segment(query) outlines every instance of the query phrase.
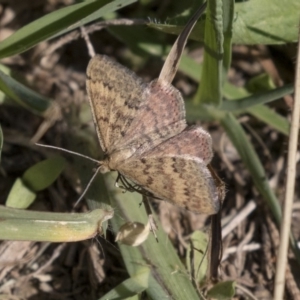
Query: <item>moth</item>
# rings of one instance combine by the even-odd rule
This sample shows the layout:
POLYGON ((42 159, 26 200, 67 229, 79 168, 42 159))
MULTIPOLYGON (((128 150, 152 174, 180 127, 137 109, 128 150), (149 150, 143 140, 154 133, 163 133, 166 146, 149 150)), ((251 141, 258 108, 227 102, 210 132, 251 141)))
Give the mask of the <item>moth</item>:
POLYGON ((165 200, 189 211, 211 215, 218 212, 220 205, 216 185, 213 177, 207 166, 211 161, 213 155, 211 135, 199 126, 187 126, 184 102, 181 94, 171 83, 177 69, 180 57, 188 35, 199 17, 199 10, 197 15, 193 16, 177 40, 169 55, 158 79, 146 84, 135 73, 104 55, 96 55, 90 61, 87 68, 87 91, 94 121, 100 145, 105 155, 103 160, 99 162, 101 173, 115 171, 160 199, 165 200))

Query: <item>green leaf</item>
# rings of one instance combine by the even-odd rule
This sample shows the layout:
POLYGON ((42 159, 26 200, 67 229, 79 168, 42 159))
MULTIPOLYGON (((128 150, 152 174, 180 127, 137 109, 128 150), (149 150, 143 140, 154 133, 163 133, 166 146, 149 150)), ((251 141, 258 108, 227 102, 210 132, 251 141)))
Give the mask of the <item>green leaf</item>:
POLYGON ((51 103, 50 99, 46 98, 30 89, 17 81, 0 70, 0 90, 9 97, 14 100, 19 104, 33 112, 39 114, 43 113, 46 109, 50 107, 51 103))
POLYGON ((11 189, 7 199, 6 202, 6 206, 13 208, 25 209, 29 207, 32 204, 36 197, 36 193, 26 186, 21 178, 17 178, 15 182, 11 189))
POLYGON ((44 189, 53 183, 56 179, 63 169, 65 165, 65 159, 59 156, 56 156, 43 161, 33 166, 27 170, 24 174, 22 178, 18 178, 14 184, 11 190, 7 199, 6 204, 8 207, 24 209, 29 207, 36 198, 36 192, 44 189))
POLYGON ((300 0, 290 0, 286 1, 278 0, 253 0, 249 1, 243 1, 236 4, 234 26, 233 43, 250 45, 255 44, 279 44, 295 42, 298 40, 298 33, 300 4, 300 0))
POLYGON ((150 269, 146 267, 142 267, 139 271, 139 272, 135 274, 128 279, 119 284, 118 286, 114 288, 109 292, 100 298, 100 300, 107 300, 105 299, 115 300, 128 299, 126 298, 132 297, 144 291, 148 288, 149 285, 150 269))
MULTIPOLYGON (((185 25, 177 25, 177 18, 173 18, 168 24, 156 22, 157 23, 148 23, 147 26, 148 26, 162 32, 171 34, 175 35, 179 35, 182 30, 183 30, 184 26, 185 25)), ((194 28, 190 35, 190 39, 192 39, 203 43, 205 41, 204 40, 205 19, 203 15, 197 23, 194 28)))
POLYGON ((39 191, 44 189, 51 185, 57 178, 64 168, 66 163, 64 158, 60 156, 57 156, 50 158, 36 164, 27 170, 24 174, 22 178, 25 184, 34 191, 39 191))
POLYGON ((215 285, 208 291, 207 295, 209 299, 228 300, 233 299, 233 298, 235 294, 235 282, 233 281, 227 281, 223 282, 220 282, 215 285))
MULTIPOLYGON (((300 9, 300 0, 294 0, 283 1, 279 0, 252 0, 250 1, 240 1, 235 4, 235 8, 233 22, 232 43, 237 44, 244 44, 248 45, 259 44, 282 44, 296 42, 298 38, 299 13, 300 9)), ((157 30, 176 35, 182 30, 183 26, 178 26, 174 21, 172 24, 152 23, 147 25, 157 30)), ((204 21, 200 20, 189 37, 202 43, 204 39, 204 21)))
MULTIPOLYGON (((109 0, 89 0, 77 4, 71 5, 48 14, 43 17, 36 20, 20 29, 0 43, 0 59, 9 56, 21 53, 31 48, 40 42, 49 39, 74 23, 80 21, 80 22, 72 27, 72 29, 81 26, 90 21, 96 18, 100 18, 104 14, 110 11, 115 10, 123 6, 123 1, 115 1, 109 4, 109 0), (93 13, 95 13, 94 17, 90 19, 85 19, 85 23, 80 20, 93 13), (108 8, 106 7, 104 11, 99 11, 100 8, 107 4, 108 4, 108 8)), ((135 2, 132 0, 124 3, 130 3, 135 2)))

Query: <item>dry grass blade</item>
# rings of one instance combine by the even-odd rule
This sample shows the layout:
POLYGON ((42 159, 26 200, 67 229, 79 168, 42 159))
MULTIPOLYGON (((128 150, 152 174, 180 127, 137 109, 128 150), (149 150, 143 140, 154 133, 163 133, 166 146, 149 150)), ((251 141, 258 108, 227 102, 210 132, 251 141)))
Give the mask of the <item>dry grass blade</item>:
MULTIPOLYGON (((275 282, 274 299, 277 300, 283 299, 284 290, 285 284, 285 279, 287 259, 288 248, 291 223, 292 215, 292 210, 295 186, 296 170, 296 160, 298 141, 299 124, 300 114, 300 42, 298 43, 298 54, 296 70, 295 89, 294 106, 292 116, 290 135, 288 155, 287 177, 285 199, 283 211, 283 216, 281 226, 281 238, 278 257, 275 282)), ((299 36, 299 41, 300 41, 300 34, 299 36)))

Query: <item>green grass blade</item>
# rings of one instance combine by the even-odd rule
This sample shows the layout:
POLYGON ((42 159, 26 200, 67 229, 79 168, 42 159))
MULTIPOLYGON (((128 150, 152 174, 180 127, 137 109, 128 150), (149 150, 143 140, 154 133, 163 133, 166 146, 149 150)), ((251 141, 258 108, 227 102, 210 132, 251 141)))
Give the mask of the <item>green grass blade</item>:
POLYGON ((218 106, 221 102, 222 95, 221 91, 223 70, 222 72, 224 51, 223 46, 224 39, 223 32, 223 19, 222 0, 213 0, 208 2, 206 13, 205 30, 205 35, 204 39, 205 46, 204 59, 201 79, 201 84, 194 98, 195 103, 209 103, 218 106))
MULTIPOLYGON (((223 102, 220 109, 227 111, 231 111, 237 114, 243 112, 247 112, 273 128, 286 135, 289 135, 289 124, 288 120, 277 113, 267 106, 254 104, 257 103, 256 95, 249 96, 249 92, 245 88, 237 87, 226 81, 223 88, 223 93, 226 98, 232 100, 227 100, 223 102), (237 100, 245 103, 243 104, 236 103, 237 100), (240 108, 245 108, 245 111, 240 110, 240 108)), ((197 82, 199 81, 198 74, 198 69, 201 70, 203 64, 198 64, 191 58, 186 55, 183 55, 179 68, 180 71, 184 73, 197 82)), ((208 114, 205 111, 202 106, 200 108, 190 101, 186 102, 187 118, 190 121, 194 121, 200 118, 202 120, 212 120, 208 114)), ((263 96, 259 98, 259 103, 267 103, 273 100, 275 100, 293 91, 293 88, 290 84, 275 90, 264 92, 263 95, 266 95, 266 100, 263 96)))
MULTIPOLYGON (((199 76, 199 71, 202 75, 203 64, 202 63, 198 63, 193 59, 187 55, 183 54, 179 67, 179 70, 194 80, 194 81, 199 83, 202 79, 202 76, 199 76)), ((248 94, 250 94, 245 88, 239 87, 234 86, 234 85, 227 81, 225 81, 223 87, 223 96, 227 98, 228 99, 236 99, 243 98, 250 95, 248 94)))
POLYGON ((258 105, 247 109, 248 114, 249 113, 258 119, 267 124, 278 131, 286 135, 287 136, 289 136, 290 126, 290 125, 287 119, 283 117, 267 106, 263 105, 258 105))
POLYGON ((1 221, 0 232, 0 240, 17 240, 59 242, 71 242, 89 239, 98 235, 101 230, 101 224, 105 221, 113 216, 113 212, 99 209, 97 209, 87 213, 62 213, 42 212, 22 210, 14 209, 0 206, 0 217, 1 221))
POLYGON ((161 36, 155 34, 156 32, 146 27, 138 26, 122 26, 124 27, 116 26, 111 26, 108 30, 112 35, 130 48, 132 52, 141 57, 145 60, 150 56, 157 56, 161 58, 164 54, 168 55, 165 50, 166 47, 162 41, 161 36))
MULTIPOLYGON (((149 288, 146 290, 148 295, 153 299, 200 299, 190 280, 186 269, 182 264, 171 242, 159 225, 157 233, 159 244, 151 234, 146 241, 138 247, 131 247, 124 245, 120 245, 121 252, 128 271, 131 276, 139 272, 139 269, 147 265, 151 268, 151 276, 149 282, 149 288)), ((118 207, 119 213, 112 220, 113 227, 115 231, 123 224, 127 221, 134 221, 147 224, 147 216, 144 207, 140 207, 141 196, 134 193, 122 193, 117 189, 111 188, 110 192, 113 206, 118 207)), ((110 182, 115 182, 112 178, 110 182)))
POLYGON ((122 8, 131 4, 135 2, 137 2, 137 0, 116 0, 114 1, 107 1, 105 2, 109 2, 93 13, 86 17, 82 19, 77 23, 70 26, 52 37, 53 38, 57 37, 73 30, 81 26, 83 26, 94 21, 98 20, 104 16, 122 8))
MULTIPOLYGON (((40 42, 48 39, 74 23, 78 22, 110 2, 109 0, 89 0, 77 4, 71 5, 48 14, 43 17, 36 20, 20 29, 0 43, 0 59, 6 57, 21 53, 31 48, 40 42)), ((84 25, 81 21, 77 26, 84 25)), ((98 17, 102 16, 101 15, 98 10, 98 17)), ((115 9, 119 7, 112 5, 115 9)))
POLYGON ((237 150, 241 157, 245 165, 249 171, 254 182, 256 187, 261 194, 265 200, 278 224, 280 224, 281 218, 281 209, 278 200, 275 195, 273 191, 270 187, 265 172, 259 159, 252 145, 246 136, 244 131, 239 123, 234 116, 230 113, 226 113, 220 120, 222 125, 226 131, 227 134, 237 150))
MULTIPOLYGON (((276 197, 273 191, 270 187, 263 168, 257 154, 249 141, 246 136, 241 126, 231 113, 226 113, 220 120, 228 135, 235 147, 239 153, 244 163, 249 171, 254 182, 256 187, 261 194, 265 200, 275 219, 279 227, 281 222, 281 218, 282 214, 278 199, 276 197)), ((300 262, 300 251, 293 237, 291 235, 291 241, 292 249, 298 262, 300 262)))
POLYGON ((8 97, 14 100, 19 104, 28 109, 33 113, 40 114, 46 111, 46 109, 50 107, 51 103, 50 99, 44 97, 25 86, 6 74, 0 70, 0 90, 8 97))
MULTIPOLYGON (((203 68, 195 71, 195 66, 192 67, 192 77, 199 82, 200 74, 202 74, 201 79, 202 77, 201 85, 195 97, 196 103, 203 102, 218 105, 221 101, 222 97, 221 88, 225 77, 224 76, 229 67, 231 59, 231 42, 233 15, 234 9, 232 0, 220 1, 222 0, 214 0, 208 1, 208 5, 206 13, 205 28, 205 51, 203 68)), ((183 27, 179 26, 158 24, 148 24, 152 27, 161 30, 165 32, 179 34, 183 27)), ((195 38, 197 36, 199 40, 203 41, 203 18, 196 25, 191 34, 191 38, 195 38)), ((191 62, 184 56, 181 58, 186 62, 181 62, 180 69, 184 69, 187 72, 186 64, 191 62)))
POLYGON ((196 104, 191 100, 189 100, 185 102, 186 113, 186 117, 189 122, 195 122, 200 120, 204 122, 209 122, 214 121, 214 119, 207 111, 207 107, 206 105, 202 105, 196 104))
POLYGON ((0 166, 1 164, 1 159, 2 155, 3 143, 4 139, 2 130, 1 125, 0 123, 0 166))
POLYGON ((233 0, 224 0, 223 3, 223 23, 224 41, 223 45, 224 49, 223 66, 223 75, 222 79, 224 83, 227 76, 227 73, 229 69, 231 64, 232 42, 233 22, 234 18, 234 6, 235 4, 233 0))
POLYGON ((196 82, 199 82, 201 79, 201 75, 198 74, 202 74, 203 64, 199 63, 198 63, 193 59, 185 54, 183 54, 179 65, 179 71, 180 71, 187 75, 196 82))
MULTIPOLYGON (((0 64, 0 72, 2 72, 1 74, 3 73, 10 77, 11 77, 11 69, 6 66, 2 64, 0 64)), ((0 105, 4 103, 7 97, 2 91, 0 86, 0 105)))
POLYGON ((247 89, 243 87, 238 87, 232 84, 228 81, 227 80, 224 84, 223 89, 223 94, 224 98, 232 100, 236 100, 237 99, 246 97, 250 95, 249 91, 245 90, 247 89))
POLYGON ((150 269, 146 267, 142 267, 139 271, 139 272, 135 274, 128 279, 124 281, 116 287, 114 288, 109 292, 100 298, 100 300, 104 300, 108 299, 112 300, 116 299, 127 299, 145 291, 148 287, 149 285, 150 269))
POLYGON ((222 103, 221 110, 234 112, 240 110, 244 110, 259 104, 265 104, 271 102, 280 98, 286 95, 293 93, 294 89, 292 84, 287 84, 287 85, 259 94, 252 95, 241 99, 237 99, 233 101, 225 101, 222 103))
MULTIPOLYGON (((232 142, 239 153, 244 163, 249 171, 254 182, 256 187, 261 194, 265 200, 275 219, 278 225, 280 225, 281 221, 282 212, 280 207, 279 202, 273 191, 270 187, 263 168, 259 159, 252 145, 247 138, 241 126, 231 113, 227 113, 220 117, 221 113, 217 116, 223 126, 232 142)), ((291 237, 291 242, 293 249, 293 251, 298 261, 300 262, 300 251, 293 237, 291 237)))

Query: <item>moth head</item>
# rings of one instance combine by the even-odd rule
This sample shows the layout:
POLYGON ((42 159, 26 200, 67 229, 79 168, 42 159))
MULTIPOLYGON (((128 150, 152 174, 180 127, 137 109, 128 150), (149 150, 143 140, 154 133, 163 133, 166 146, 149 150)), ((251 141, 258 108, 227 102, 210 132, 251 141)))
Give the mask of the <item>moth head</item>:
POLYGON ((130 147, 126 148, 114 151, 111 153, 109 155, 105 161, 104 161, 109 169, 110 170, 118 170, 118 168, 120 165, 121 164, 133 155, 136 150, 135 147, 130 147))
POLYGON ((111 171, 108 165, 108 161, 106 160, 102 160, 104 161, 100 161, 99 164, 99 172, 103 174, 107 173, 107 172, 111 171))

